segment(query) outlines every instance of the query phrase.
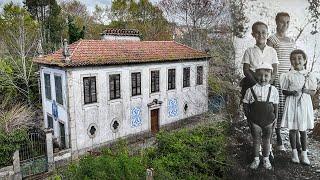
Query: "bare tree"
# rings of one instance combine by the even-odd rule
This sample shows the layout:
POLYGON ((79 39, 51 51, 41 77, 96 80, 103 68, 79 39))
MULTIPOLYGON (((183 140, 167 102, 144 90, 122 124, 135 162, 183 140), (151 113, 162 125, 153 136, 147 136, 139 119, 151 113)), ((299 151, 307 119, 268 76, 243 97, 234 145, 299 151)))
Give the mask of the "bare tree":
POLYGON ((172 21, 172 23, 181 25, 184 34, 188 41, 184 42, 191 46, 198 49, 202 49, 206 48, 203 45, 205 40, 206 40, 210 30, 217 28, 219 25, 224 23, 223 19, 227 10, 226 2, 222 0, 162 0, 159 4, 163 11, 165 12, 167 17, 172 21))
POLYGON ((37 22, 33 20, 28 12, 23 8, 12 3, 6 5, 0 17, 0 38, 4 46, 4 52, 5 56, 0 59, 0 64, 6 64, 6 67, 0 67, 0 73, 2 82, 0 86, 8 86, 12 87, 18 91, 22 95, 29 105, 33 104, 32 103, 32 89, 36 84, 34 66, 32 62, 32 59, 37 42, 38 36, 38 26, 37 22), (12 68, 9 71, 8 68, 12 68))

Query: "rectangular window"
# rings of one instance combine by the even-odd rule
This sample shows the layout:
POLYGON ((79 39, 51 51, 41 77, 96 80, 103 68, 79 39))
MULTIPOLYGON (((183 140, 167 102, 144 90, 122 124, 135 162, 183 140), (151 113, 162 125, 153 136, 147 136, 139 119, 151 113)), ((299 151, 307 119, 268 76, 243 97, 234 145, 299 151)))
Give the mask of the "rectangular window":
POLYGON ((137 73, 131 73, 131 77, 132 91, 132 96, 141 95, 141 73, 139 72, 135 72, 137 73))
POLYGON ((158 92, 159 92, 159 71, 157 70, 155 71, 151 71, 151 93, 158 92))
POLYGON ((198 85, 202 85, 203 83, 203 67, 202 66, 198 66, 197 69, 197 80, 196 84, 198 85))
POLYGON ((187 68, 183 68, 183 87, 190 87, 190 67, 185 67, 187 68))
POLYGON ((57 103, 58 103, 62 105, 63 105, 63 100, 62 85, 61 76, 56 76, 56 75, 54 76, 55 84, 56 99, 57 103))
POLYGON ((175 69, 168 69, 168 90, 175 89, 175 69))
POLYGON ((84 94, 84 103, 87 104, 93 103, 97 102, 97 98, 96 85, 96 77, 94 76, 92 77, 85 77, 83 78, 84 94))
POLYGON ((114 75, 109 75, 109 79, 110 95, 110 100, 117 99, 121 97, 120 88, 120 74, 112 74, 114 75))
POLYGON ((47 116, 47 120, 48 128, 49 128, 53 129, 53 120, 52 116, 48 115, 47 116))
POLYGON ((45 88, 45 94, 47 99, 51 100, 52 96, 51 98, 51 87, 50 74, 44 73, 45 88))
POLYGON ((65 131, 65 127, 63 123, 59 122, 60 136, 60 140, 62 148, 63 149, 65 149, 66 145, 65 131))

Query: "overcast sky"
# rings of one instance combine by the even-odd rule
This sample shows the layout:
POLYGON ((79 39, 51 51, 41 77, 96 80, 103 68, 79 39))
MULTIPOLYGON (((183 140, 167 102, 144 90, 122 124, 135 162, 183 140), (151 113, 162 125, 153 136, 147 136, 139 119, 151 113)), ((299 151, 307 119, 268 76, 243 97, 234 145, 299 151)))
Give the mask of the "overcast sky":
MULTIPOLYGON (((104 6, 108 5, 109 7, 111 4, 112 0, 81 0, 79 1, 86 5, 89 11, 92 12, 94 9, 95 5, 104 6)), ((11 2, 17 3, 21 3, 22 5, 23 0, 0 0, 0 5, 7 3, 13 1, 11 2)), ((159 0, 149 0, 154 3, 160 2, 159 1, 159 0)))

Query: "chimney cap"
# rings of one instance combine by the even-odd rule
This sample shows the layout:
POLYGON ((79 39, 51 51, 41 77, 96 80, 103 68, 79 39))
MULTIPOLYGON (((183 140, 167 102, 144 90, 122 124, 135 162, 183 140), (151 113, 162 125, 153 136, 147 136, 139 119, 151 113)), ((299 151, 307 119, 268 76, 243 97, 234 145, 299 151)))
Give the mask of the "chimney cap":
POLYGON ((68 46, 68 41, 69 40, 65 39, 63 41, 63 52, 62 53, 65 58, 65 62, 70 62, 70 54, 68 46))
POLYGON ((108 35, 123 36, 140 36, 140 34, 139 30, 135 29, 118 29, 112 28, 108 28, 104 30, 101 34, 102 35, 108 35))

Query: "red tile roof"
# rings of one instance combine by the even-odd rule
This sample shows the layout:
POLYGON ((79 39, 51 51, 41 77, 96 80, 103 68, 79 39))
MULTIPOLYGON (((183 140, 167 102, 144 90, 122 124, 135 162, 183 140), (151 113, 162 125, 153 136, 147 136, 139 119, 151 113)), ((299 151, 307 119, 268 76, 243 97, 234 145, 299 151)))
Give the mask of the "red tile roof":
POLYGON ((154 62, 167 61, 209 58, 210 56, 204 52, 193 49, 185 45, 172 41, 115 41, 93 40, 81 40, 69 45, 70 57, 70 62, 65 62, 61 49, 51 54, 34 58, 34 62, 41 64, 54 65, 62 67, 84 66, 93 65, 125 64, 132 63, 154 62))

